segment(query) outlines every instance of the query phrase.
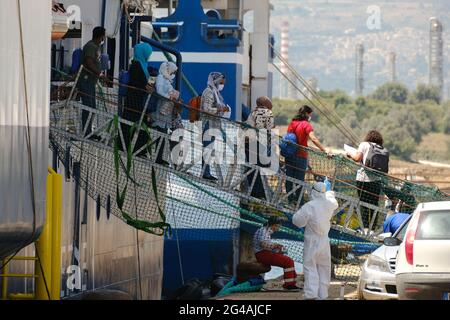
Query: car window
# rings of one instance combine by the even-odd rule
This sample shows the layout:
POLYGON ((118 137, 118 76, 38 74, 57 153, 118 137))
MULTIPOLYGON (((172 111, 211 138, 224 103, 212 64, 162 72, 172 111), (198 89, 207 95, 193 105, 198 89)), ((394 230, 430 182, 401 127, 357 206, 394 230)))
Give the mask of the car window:
POLYGON ((395 237, 398 239, 403 241, 407 228, 407 227, 409 223, 410 217, 402 224, 402 225, 394 236, 395 237))
POLYGON ((446 239, 450 240, 450 211, 431 211, 427 212, 422 212, 420 218, 417 232, 416 239, 421 240, 428 240, 437 239, 446 240, 446 239))

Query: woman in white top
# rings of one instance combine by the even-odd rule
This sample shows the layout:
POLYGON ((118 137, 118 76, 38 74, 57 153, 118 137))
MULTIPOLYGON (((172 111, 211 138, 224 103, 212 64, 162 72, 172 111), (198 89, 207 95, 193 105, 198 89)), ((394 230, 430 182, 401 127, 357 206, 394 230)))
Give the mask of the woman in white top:
MULTIPOLYGON (((364 168, 360 168, 357 173, 357 178, 356 176, 358 195, 361 201, 377 206, 378 206, 381 190, 381 181, 369 176, 364 168)), ((348 157, 361 164, 365 164, 369 152, 371 148, 371 144, 375 144, 383 148, 383 139, 381 134, 375 130, 370 130, 366 136, 363 143, 362 141, 358 148, 357 153, 353 155, 347 154, 348 157)), ((370 227, 370 222, 372 218, 373 210, 362 208, 362 214, 364 226, 366 228, 370 227)))

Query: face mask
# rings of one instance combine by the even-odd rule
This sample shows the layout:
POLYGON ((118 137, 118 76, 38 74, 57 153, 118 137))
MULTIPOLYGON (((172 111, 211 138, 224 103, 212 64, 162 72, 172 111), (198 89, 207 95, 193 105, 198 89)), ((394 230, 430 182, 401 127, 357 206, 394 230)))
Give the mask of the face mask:
POLYGON ((219 91, 222 91, 224 89, 224 85, 222 84, 220 84, 218 88, 219 91))
POLYGON ((169 77, 170 81, 171 80, 175 79, 176 75, 175 74, 171 74, 169 77))
POLYGON ((308 121, 309 122, 311 122, 312 118, 313 117, 309 116, 308 121))
POLYGON ((105 43, 105 40, 102 40, 100 44, 102 47, 105 43))

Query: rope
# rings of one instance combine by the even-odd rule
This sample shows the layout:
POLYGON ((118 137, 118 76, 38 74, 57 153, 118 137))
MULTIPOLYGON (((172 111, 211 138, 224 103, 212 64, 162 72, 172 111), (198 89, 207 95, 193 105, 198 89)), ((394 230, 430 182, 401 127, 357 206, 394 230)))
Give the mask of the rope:
POLYGON ((39 251, 37 248, 36 241, 34 244, 35 248, 35 252, 37 256, 39 265, 42 273, 43 278, 46 291, 48 299, 49 300, 51 300, 51 297, 48 286, 44 271, 44 269, 43 269, 40 256, 39 251))
MULTIPOLYGON (((354 190, 363 191, 368 195, 372 195, 377 197, 379 200, 383 197, 379 194, 371 193, 370 191, 361 189, 356 186, 354 186, 346 181, 336 178, 336 181, 341 182, 341 183, 354 189, 354 190)), ((406 183, 408 182, 385 174, 381 174, 370 168, 364 167, 366 171, 377 176, 389 178, 398 182, 406 183)), ((206 114, 212 118, 218 118, 227 123, 230 123, 237 126, 250 127, 243 123, 235 121, 231 121, 227 119, 224 119, 218 116, 214 115, 206 114)), ((312 149, 297 145, 298 148, 306 151, 310 153, 312 152, 318 156, 322 153, 317 152, 312 149)), ((183 104, 171 101, 177 105, 187 108, 192 108, 183 104)), ((304 171, 304 169, 300 169, 296 167, 290 165, 286 163, 285 166, 304 171)), ((165 99, 164 97, 160 96, 156 93, 152 92, 151 94, 156 96, 161 99, 165 99)), ((124 108, 132 112, 139 112, 133 109, 124 108)), ((147 93, 147 91, 137 88, 136 89, 147 93)), ((185 128, 186 131, 193 133, 193 131, 185 128)), ((347 165, 349 162, 353 165, 353 161, 348 160, 347 165)), ((338 162, 344 160, 343 158, 339 158, 338 162)), ((273 133, 273 137, 281 138, 274 134, 273 133)), ((102 98, 97 98, 97 100, 102 100, 102 98)), ((251 151, 253 155, 256 152, 251 151)), ((110 101, 103 99, 103 101, 110 101)))
MULTIPOLYGON (((137 252, 138 272, 138 276, 140 299, 143 299, 142 287, 141 268, 140 252, 139 243, 139 237, 138 232, 139 234, 139 229, 135 229, 136 233, 136 246, 137 252)), ((137 192, 136 188, 136 184, 133 184, 135 190, 134 194, 135 204, 135 219, 138 220, 137 205, 137 198, 136 196, 137 192)), ((135 166, 133 166, 133 175, 134 179, 136 179, 135 170, 135 166)))
MULTIPOLYGON (((29 238, 21 244, 20 248, 16 251, 14 255, 8 259, 8 260, 0 269, 3 269, 18 253, 21 250, 25 243, 27 243, 34 237, 36 230, 36 204, 34 182, 33 157, 32 155, 30 125, 29 113, 28 96, 27 78, 25 60, 25 56, 22 21, 21 6, 20 0, 17 0, 17 6, 19 25, 19 29, 21 49, 22 71, 23 80, 25 100, 26 118, 26 132, 25 136, 26 138, 27 152, 29 164, 30 181, 30 185, 32 198, 33 222, 33 231, 29 238)), ((48 288, 44 270, 41 265, 42 274, 46 289, 49 300, 50 300, 50 294, 48 288)), ((38 257, 39 265, 41 262, 37 248, 35 250, 38 257)))
POLYGON ((329 115, 315 104, 306 94, 302 92, 294 82, 278 67, 273 63, 272 64, 273 66, 294 88, 302 94, 309 103, 315 107, 317 111, 318 111, 333 125, 341 132, 344 136, 355 144, 358 144, 358 140, 354 137, 348 132, 340 126, 332 119, 331 119, 329 115))
MULTIPOLYGON (((336 117, 340 124, 358 141, 357 135, 353 133, 353 131, 341 118, 333 109, 328 108, 326 104, 325 104, 320 96, 315 90, 315 89, 311 87, 307 81, 291 66, 273 46, 272 44, 268 44, 274 51, 277 57, 282 61, 284 65, 288 67, 293 74, 317 100, 321 105, 325 109, 326 113, 329 113, 336 117)), ((359 129, 361 129, 358 124, 356 124, 359 129)))
MULTIPOLYGON (((181 252, 179 240, 178 229, 177 222, 177 218, 172 204, 171 206, 175 224, 175 230, 177 246, 177 251, 179 263, 181 280, 183 285, 185 284, 183 267, 182 262, 181 252)), ((168 177, 168 181, 171 195, 173 194, 172 190, 172 186, 171 179, 170 177, 171 173, 167 173, 168 177)))

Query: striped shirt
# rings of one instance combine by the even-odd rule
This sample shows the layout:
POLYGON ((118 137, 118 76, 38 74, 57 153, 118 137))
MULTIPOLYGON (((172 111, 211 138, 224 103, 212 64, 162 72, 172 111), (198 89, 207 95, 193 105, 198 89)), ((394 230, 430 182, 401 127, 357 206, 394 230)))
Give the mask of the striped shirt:
POLYGON ((261 242, 265 242, 271 244, 272 244, 271 235, 269 228, 265 227, 260 227, 262 228, 258 229, 254 235, 253 240, 253 248, 255 253, 257 253, 263 250, 267 250, 265 248, 261 247, 261 242))

